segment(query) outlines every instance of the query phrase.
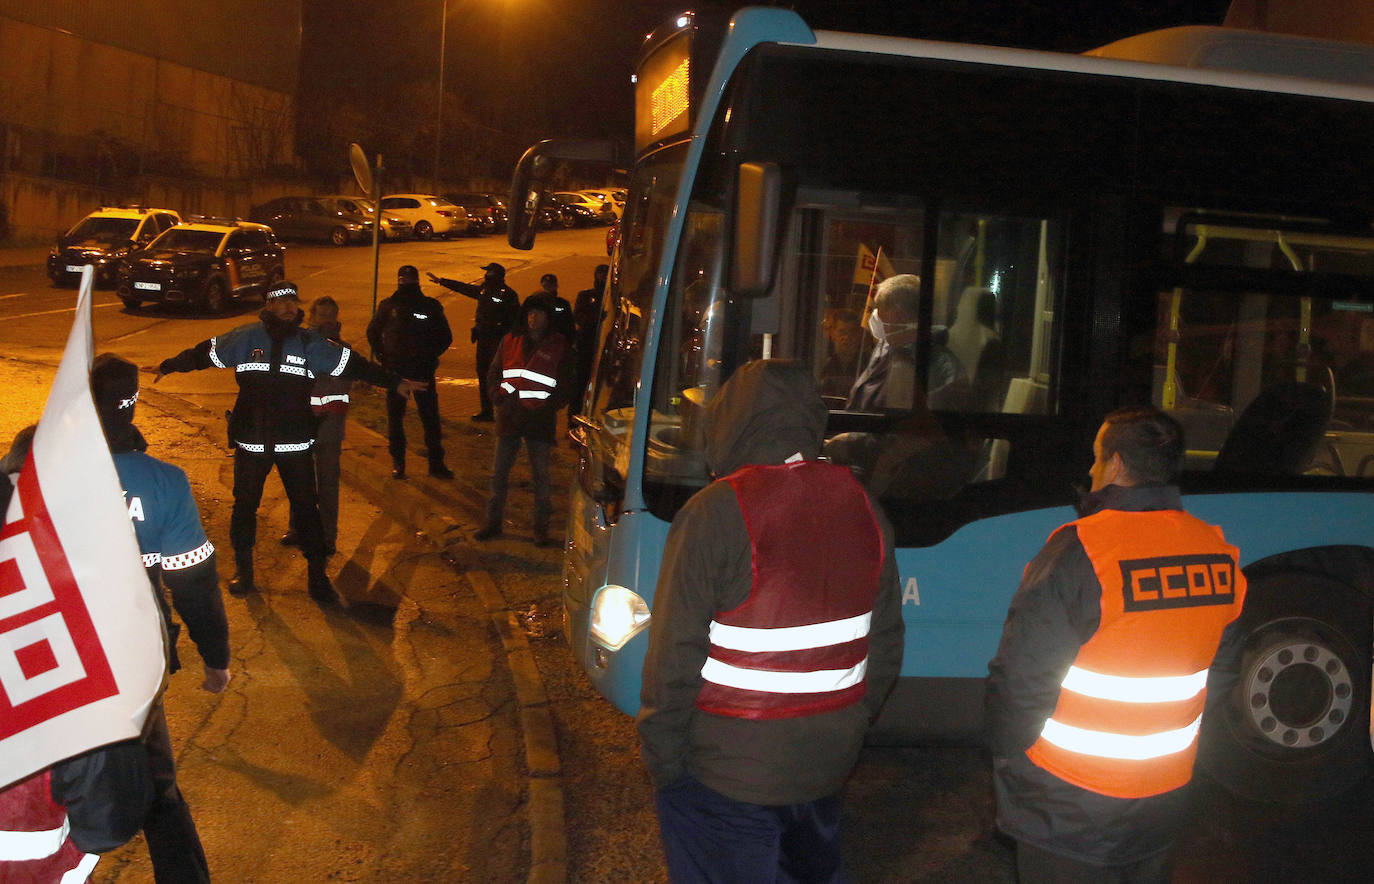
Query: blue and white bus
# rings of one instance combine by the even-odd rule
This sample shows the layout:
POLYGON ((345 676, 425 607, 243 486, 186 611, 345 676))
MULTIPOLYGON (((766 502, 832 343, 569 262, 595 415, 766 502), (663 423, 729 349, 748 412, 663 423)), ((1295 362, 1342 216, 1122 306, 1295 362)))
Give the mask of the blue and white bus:
MULTIPOLYGON (((1251 588, 1243 620, 1249 639, 1236 660, 1237 687, 1204 726, 1203 762, 1222 783, 1254 796, 1298 801, 1333 794, 1370 770, 1371 599, 1374 589, 1374 48, 1215 28, 1175 28, 1074 55, 815 31, 790 11, 746 8, 727 21, 686 14, 649 36, 635 74, 635 149, 593 380, 572 431, 581 453, 570 504, 565 599, 571 648, 596 687, 624 712, 635 713, 656 580, 668 525, 683 501, 709 481, 699 428, 702 403, 746 360, 789 357, 811 365, 831 407, 826 456, 851 466, 878 495, 896 528, 907 641, 901 679, 874 731, 874 740, 966 738, 978 732, 984 678, 1023 567, 1072 509, 1101 417, 1119 406, 1152 402, 1174 413, 1189 432, 1184 504, 1239 546, 1251 588), (873 342, 863 330, 874 282, 900 272, 920 277, 919 337, 906 397, 877 412, 850 409, 848 394, 873 342)), ((529 149, 513 180, 511 244, 530 247, 533 215, 561 164, 614 159, 610 145, 554 139, 529 149)))

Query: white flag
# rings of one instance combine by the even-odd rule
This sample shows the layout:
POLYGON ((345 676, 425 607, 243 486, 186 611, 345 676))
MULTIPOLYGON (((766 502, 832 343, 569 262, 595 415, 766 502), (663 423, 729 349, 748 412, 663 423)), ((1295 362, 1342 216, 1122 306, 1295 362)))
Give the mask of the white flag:
POLYGON ((138 736, 165 677, 166 656, 160 610, 145 572, 120 485, 94 405, 89 380, 93 351, 91 312, 93 269, 84 268, 74 323, 38 428, 0 531, 0 786, 10 784, 65 758, 105 744, 138 736))

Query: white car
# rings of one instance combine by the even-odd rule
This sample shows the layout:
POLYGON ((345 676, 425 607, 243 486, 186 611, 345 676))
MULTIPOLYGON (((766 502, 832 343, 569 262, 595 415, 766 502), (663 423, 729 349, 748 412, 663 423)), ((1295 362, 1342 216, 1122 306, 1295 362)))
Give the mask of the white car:
POLYGON ((435 236, 467 235, 471 229, 471 222, 466 209, 438 196, 419 194, 395 194, 382 197, 380 203, 381 210, 389 216, 398 217, 411 223, 415 239, 428 240, 435 236))
MULTIPOLYGON (((368 218, 375 218, 376 212, 372 202, 366 198, 347 195, 318 197, 319 200, 332 204, 340 211, 363 215, 368 218)), ((408 239, 413 235, 411 222, 389 213, 382 216, 381 238, 388 241, 400 239, 408 239)))

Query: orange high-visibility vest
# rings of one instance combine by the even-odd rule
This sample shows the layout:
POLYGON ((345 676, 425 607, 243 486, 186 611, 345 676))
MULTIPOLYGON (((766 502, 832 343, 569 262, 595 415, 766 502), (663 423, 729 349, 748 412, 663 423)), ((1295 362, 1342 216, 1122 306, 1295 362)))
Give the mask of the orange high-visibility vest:
POLYGON ((1104 795, 1140 799, 1182 787, 1191 779, 1209 668, 1224 628, 1241 613, 1246 587, 1236 548, 1226 543, 1219 529, 1178 510, 1131 512, 1106 510, 1073 522, 1101 586, 1101 622, 1095 634, 1083 645, 1064 679, 1054 713, 1027 754, 1035 764, 1067 782, 1104 795))
POLYGON ((704 683, 695 702, 699 709, 715 714, 750 719, 771 719, 810 715, 851 706, 865 698, 869 630, 884 557, 884 539, 866 494, 847 468, 813 460, 773 466, 747 466, 725 478, 737 495, 751 543, 753 583, 749 597, 735 609, 716 613, 709 627, 710 652, 701 672, 704 683))

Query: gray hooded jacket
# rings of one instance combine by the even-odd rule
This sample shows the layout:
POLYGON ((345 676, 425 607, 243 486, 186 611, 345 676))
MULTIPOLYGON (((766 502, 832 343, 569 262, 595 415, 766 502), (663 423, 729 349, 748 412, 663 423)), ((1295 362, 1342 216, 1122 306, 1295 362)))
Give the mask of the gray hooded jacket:
MULTIPOLYGON (((876 500, 869 500, 883 533, 884 561, 870 629, 866 700, 853 706, 810 716, 757 720, 707 714, 695 706, 709 649, 708 627, 716 613, 739 607, 751 593, 753 578, 751 543, 734 488, 717 480, 693 496, 673 519, 655 592, 638 723, 643 757, 656 788, 665 788, 687 776, 732 799, 763 806, 795 804, 837 794, 855 762, 868 726, 898 675, 903 645, 900 596, 891 529, 876 500)), ((827 411, 805 366, 771 359, 742 366, 708 404, 705 413, 706 457, 714 474, 722 478, 745 465, 779 465, 795 454, 815 460, 820 452, 827 411)))

